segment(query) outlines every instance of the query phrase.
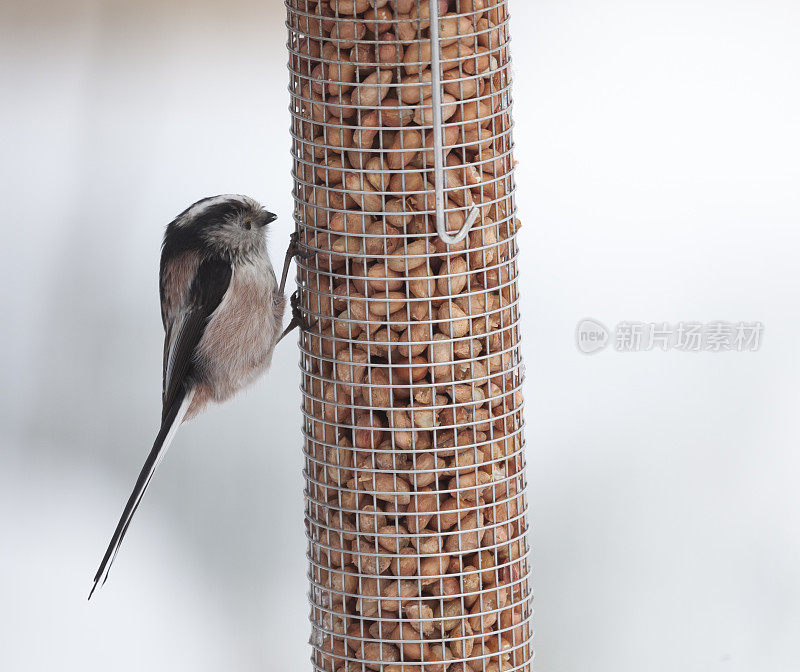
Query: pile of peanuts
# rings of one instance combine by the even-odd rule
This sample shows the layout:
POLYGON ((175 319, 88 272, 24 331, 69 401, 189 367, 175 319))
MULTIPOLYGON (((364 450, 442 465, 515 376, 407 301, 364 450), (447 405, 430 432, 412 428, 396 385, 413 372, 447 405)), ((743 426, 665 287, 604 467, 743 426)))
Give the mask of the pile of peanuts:
POLYGON ((445 229, 454 235, 475 208, 480 214, 462 241, 448 245, 438 237, 436 225, 429 0, 287 0, 289 37, 296 217, 303 256, 297 263, 302 310, 310 327, 301 335, 305 427, 306 489, 313 633, 314 667, 325 672, 499 672, 530 669, 530 603, 519 338, 516 230, 514 199, 506 0, 439 0, 444 160, 445 229))

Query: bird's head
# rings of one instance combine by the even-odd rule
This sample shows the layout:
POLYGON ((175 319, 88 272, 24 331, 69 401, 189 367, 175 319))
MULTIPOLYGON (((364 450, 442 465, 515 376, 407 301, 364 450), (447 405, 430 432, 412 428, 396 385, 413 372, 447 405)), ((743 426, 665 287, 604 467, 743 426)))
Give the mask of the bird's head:
POLYGON ((192 229, 203 242, 215 252, 231 258, 248 256, 259 253, 266 249, 265 232, 268 225, 276 219, 276 215, 266 210, 254 199, 239 195, 227 194, 200 200, 182 213, 175 221, 176 227, 181 228, 192 229))

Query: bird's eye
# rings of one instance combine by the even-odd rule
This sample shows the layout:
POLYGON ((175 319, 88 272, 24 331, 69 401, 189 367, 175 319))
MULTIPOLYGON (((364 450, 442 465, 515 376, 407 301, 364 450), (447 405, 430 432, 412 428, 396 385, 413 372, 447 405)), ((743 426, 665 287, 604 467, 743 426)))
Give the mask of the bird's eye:
POLYGON ((244 222, 244 228, 247 230, 251 230, 252 222, 253 221, 249 219, 244 222))

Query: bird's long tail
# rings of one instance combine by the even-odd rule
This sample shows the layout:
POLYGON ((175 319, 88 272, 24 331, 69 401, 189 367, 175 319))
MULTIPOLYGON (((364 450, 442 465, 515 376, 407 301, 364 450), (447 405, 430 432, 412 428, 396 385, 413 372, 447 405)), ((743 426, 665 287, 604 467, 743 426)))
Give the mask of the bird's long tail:
POLYGON ((195 390, 191 389, 176 400, 164 417, 160 430, 140 473, 95 576, 93 585, 89 595, 89 600, 97 588, 105 583, 112 565, 121 545, 130 523, 154 474, 175 436, 176 432, 187 413, 194 395, 195 390))

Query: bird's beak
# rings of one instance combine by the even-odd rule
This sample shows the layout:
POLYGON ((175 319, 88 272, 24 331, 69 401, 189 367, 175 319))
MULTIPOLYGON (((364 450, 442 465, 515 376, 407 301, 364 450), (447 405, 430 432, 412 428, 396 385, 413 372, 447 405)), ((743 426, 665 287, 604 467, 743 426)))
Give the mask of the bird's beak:
POLYGON ((277 219, 277 215, 268 211, 264 211, 261 220, 261 226, 265 226, 273 222, 277 219))

